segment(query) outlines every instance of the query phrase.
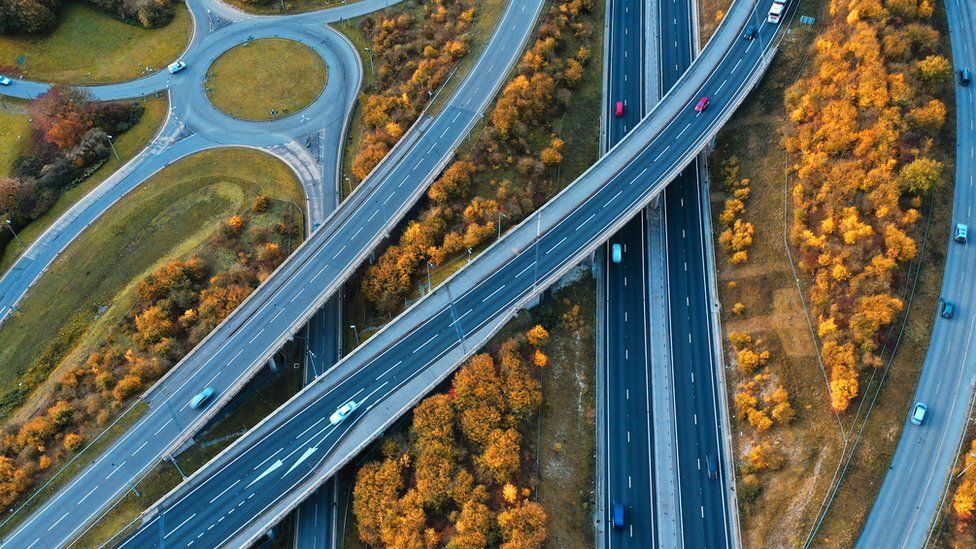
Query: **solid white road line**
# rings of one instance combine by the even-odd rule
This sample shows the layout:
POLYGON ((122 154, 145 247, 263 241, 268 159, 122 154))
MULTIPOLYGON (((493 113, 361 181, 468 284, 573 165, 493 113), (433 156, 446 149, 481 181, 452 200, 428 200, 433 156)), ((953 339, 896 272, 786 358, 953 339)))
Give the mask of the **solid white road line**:
POLYGON ((210 504, 212 504, 218 499, 235 486, 242 480, 240 479, 239 479, 222 491, 216 496, 209 501, 210 504))
POLYGON ((486 302, 487 300, 491 298, 505 288, 505 283, 498 288, 487 296, 482 300, 482 303, 486 302))
POLYGON ((413 353, 415 353, 422 349, 425 346, 431 342, 435 339, 436 339, 437 335, 436 334, 433 336, 413 351, 413 353))
POLYGON ((164 535, 163 539, 167 538, 174 533, 188 522, 193 519, 196 515, 196 513, 193 513, 193 514, 181 523, 168 533, 164 535))

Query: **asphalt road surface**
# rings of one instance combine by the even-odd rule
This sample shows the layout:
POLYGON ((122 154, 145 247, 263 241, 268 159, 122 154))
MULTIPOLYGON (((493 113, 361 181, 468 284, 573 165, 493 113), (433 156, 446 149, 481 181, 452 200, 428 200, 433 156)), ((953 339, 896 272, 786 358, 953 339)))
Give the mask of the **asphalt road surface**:
POLYGON ((315 313, 420 196, 476 122, 519 55, 541 8, 541 0, 513 0, 507 7, 496 32, 468 76, 437 116, 420 120, 418 130, 408 134, 368 179, 229 317, 144 397, 150 408, 143 417, 97 459, 2 542, 3 546, 26 547, 60 545, 80 532, 139 477, 200 427, 315 313), (203 412, 189 408, 189 400, 204 387, 216 388, 215 402, 203 412))
MULTIPOLYGON (((929 408, 922 426, 909 424, 910 409, 906 409, 902 432, 891 464, 857 545, 861 547, 913 548, 924 546, 929 540, 929 530, 944 502, 944 491, 965 432, 976 380, 976 290, 971 277, 976 271, 976 249, 972 241, 967 244, 954 243, 947 234, 948 245, 941 295, 954 302, 957 308, 953 319, 944 319, 933 309, 934 326, 913 402, 925 402, 929 408)), ((954 204, 952 222, 976 227, 973 207, 976 197, 976 86, 963 87, 956 82, 956 106, 957 142, 954 204)), ((946 0, 954 66, 976 71, 976 7, 971 0, 946 0)))
MULTIPOLYGON (((707 238, 701 212, 709 206, 708 196, 702 196, 700 176, 705 166, 696 159, 665 190, 666 251, 670 297, 669 318, 678 472, 682 542, 685 547, 715 548, 732 546, 729 535, 729 515, 726 508, 724 468, 725 453, 721 444, 718 407, 725 405, 725 397, 718 395, 714 371, 716 364, 712 352, 713 347, 705 247, 707 238), (714 478, 708 474, 711 468, 715 471, 714 478)), ((694 4, 688 0, 661 0, 659 4, 660 38, 660 66, 662 93, 673 85, 695 58, 697 33, 692 28, 694 4)), ((722 100, 720 95, 709 99, 722 100)))
MULTIPOLYGON (((410 383, 428 373, 428 369, 444 358, 451 368, 495 331, 516 309, 600 245, 661 190, 706 143, 758 79, 772 36, 765 35, 753 41, 728 40, 728 33, 739 33, 749 13, 736 3, 726 17, 725 50, 703 53, 705 72, 692 71, 688 87, 661 102, 660 113, 674 112, 674 117, 652 117, 572 185, 338 364, 335 375, 324 375, 153 508, 146 523, 124 545, 128 547, 244 544, 260 536, 264 528, 282 516, 394 419, 419 397, 410 383), (327 418, 337 407, 351 399, 359 403, 358 411, 343 423, 331 425, 327 418), (723 97, 701 114, 692 110, 687 94, 723 97), (386 400, 402 386, 412 394, 405 404, 386 400)), ((238 352, 255 354, 254 346, 238 352)), ((762 2, 757 9, 768 9, 769 2, 762 2)), ((281 330, 272 324, 260 330, 281 330)), ((253 334, 245 325, 243 338, 253 334)), ((267 312, 249 315, 267 318, 267 312)))
MULTIPOLYGON (((337 530, 335 522, 338 490, 337 477, 333 477, 303 502, 296 512, 295 522, 294 547, 298 549, 330 549, 334 547, 337 530)), ((339 300, 334 297, 310 320, 306 330, 306 350, 304 380, 306 384, 310 383, 323 372, 334 365, 340 357, 340 319, 339 300)))
MULTIPOLYGON (((656 547, 653 505, 653 484, 651 464, 652 432, 651 428, 648 345, 648 307, 646 279, 645 235, 643 214, 638 214, 601 249, 606 277, 605 321, 606 325, 603 366, 606 370, 606 414, 605 418, 606 448, 604 483, 606 494, 603 521, 607 547, 656 547), (616 504, 624 506, 625 521, 622 527, 614 527, 612 516, 616 504), (621 263, 613 263, 611 255, 611 244, 618 244, 622 250, 621 263)), ((644 1, 610 0, 609 49, 609 85, 605 115, 608 122, 607 149, 614 145, 636 126, 644 114, 644 94, 645 7, 644 1), (615 115, 617 102, 623 102, 625 112, 620 116, 615 115)))

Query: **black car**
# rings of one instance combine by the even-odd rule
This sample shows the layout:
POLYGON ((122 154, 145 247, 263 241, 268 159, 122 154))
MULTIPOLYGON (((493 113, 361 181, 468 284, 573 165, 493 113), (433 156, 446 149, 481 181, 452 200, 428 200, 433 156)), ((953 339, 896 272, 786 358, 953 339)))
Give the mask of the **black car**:
POLYGON ((756 37, 757 33, 757 28, 753 25, 749 25, 745 30, 743 34, 743 38, 747 40, 752 40, 756 37))

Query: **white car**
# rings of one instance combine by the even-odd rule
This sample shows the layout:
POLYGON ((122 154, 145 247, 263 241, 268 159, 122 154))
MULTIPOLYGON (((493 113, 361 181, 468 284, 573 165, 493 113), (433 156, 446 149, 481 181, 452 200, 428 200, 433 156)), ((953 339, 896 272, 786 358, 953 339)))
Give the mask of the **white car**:
POLYGON ((785 9, 785 2, 780 0, 774 0, 774 2, 769 10, 767 19, 768 23, 773 24, 778 24, 785 9))
POLYGON ((12 83, 11 79, 5 76, 1 75, 0 76, 0 85, 7 86, 8 86, 12 83))
POLYGON ((186 68, 187 64, 183 61, 177 61, 168 65, 168 70, 172 75, 186 68))
POLYGON ((336 425, 343 421, 357 409, 358 405, 355 401, 350 401, 339 407, 329 418, 331 424, 336 425))

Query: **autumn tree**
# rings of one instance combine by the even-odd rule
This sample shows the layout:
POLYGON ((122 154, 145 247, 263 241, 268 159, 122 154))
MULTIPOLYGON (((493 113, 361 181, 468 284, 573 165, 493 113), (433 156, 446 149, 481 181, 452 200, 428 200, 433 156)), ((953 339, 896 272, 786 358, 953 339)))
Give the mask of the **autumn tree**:
POLYGON ((529 344, 537 348, 543 347, 547 342, 549 338, 549 333, 542 325, 536 325, 527 332, 526 335, 529 344))
POLYGON ((390 509, 395 508, 400 492, 403 488, 403 467, 406 463, 406 458, 384 460, 382 463, 368 463, 358 471, 353 494, 353 510, 356 516, 360 539, 369 545, 379 545, 382 541, 381 532, 390 509))
POLYGON ((920 157, 905 165, 901 169, 899 173, 899 179, 903 189, 913 194, 920 195, 925 194, 934 187, 941 181, 943 166, 941 162, 928 158, 920 157))
POLYGON ((485 449, 478 459, 479 465, 485 470, 487 479, 499 484, 507 482, 518 469, 520 462, 520 434, 514 429, 496 429, 491 432, 485 449))
POLYGON ((916 62, 916 68, 919 77, 922 82, 930 86, 935 86, 948 80, 951 76, 952 66, 948 59, 940 55, 930 55, 916 62))
POLYGON ((89 129, 93 127, 93 108, 90 94, 68 86, 56 84, 40 95, 28 106, 31 116, 31 125, 34 131, 48 142, 63 150, 73 147, 89 129))
POLYGON ((447 544, 447 549, 484 549, 497 542, 493 533, 493 528, 495 519, 494 514, 485 503, 476 499, 470 499, 462 505, 458 518, 454 525, 455 533, 447 544))
POLYGON ((475 172, 475 167, 472 163, 465 161, 456 161, 449 166, 433 184, 428 192, 428 196, 435 202, 443 204, 452 201, 457 200, 465 196, 468 191, 471 181, 472 174, 475 172))
POLYGON ((502 549, 538 549, 544 546, 548 533, 546 528, 547 516, 545 510, 540 504, 530 501, 524 501, 518 505, 506 510, 499 514, 498 521, 503 537, 502 549))

